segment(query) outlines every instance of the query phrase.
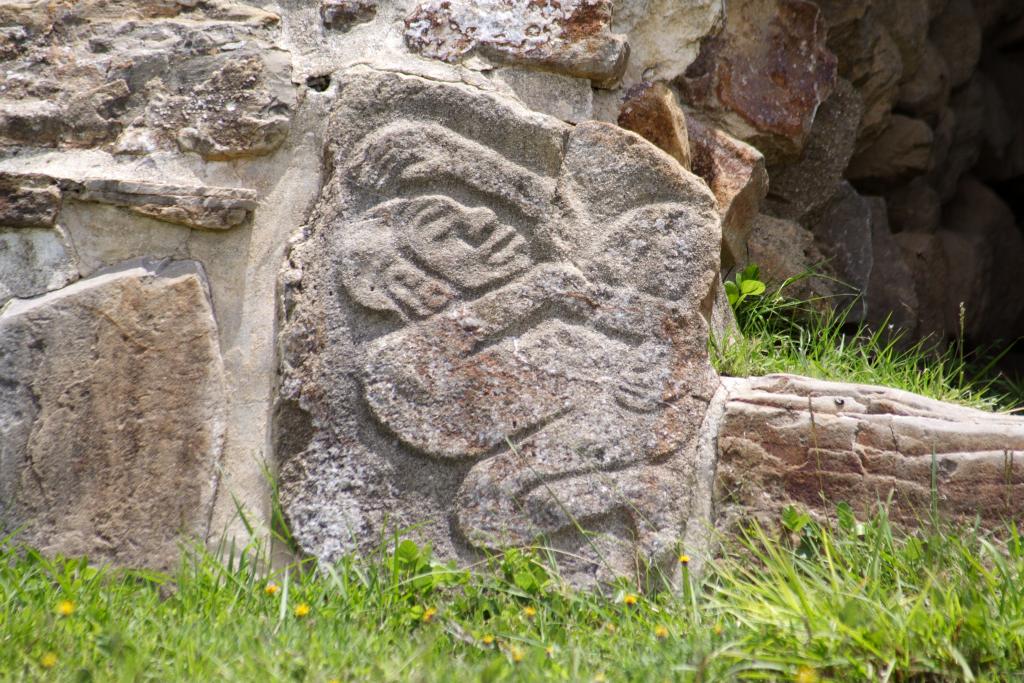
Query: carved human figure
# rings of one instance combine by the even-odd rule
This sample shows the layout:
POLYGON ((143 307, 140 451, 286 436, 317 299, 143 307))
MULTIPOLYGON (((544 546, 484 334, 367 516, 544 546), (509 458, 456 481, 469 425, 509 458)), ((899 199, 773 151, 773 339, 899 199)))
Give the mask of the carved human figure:
POLYGON ((569 130, 557 178, 539 172, 437 122, 395 117, 348 146, 335 168, 343 210, 321 224, 328 231, 342 297, 383 320, 382 333, 363 340, 348 373, 358 385, 358 398, 373 421, 424 467, 453 465, 465 472, 450 509, 452 530, 471 547, 489 548, 608 528, 647 562, 660 563, 677 549, 689 513, 688 482, 694 477, 693 444, 713 388, 713 374, 706 360, 706 325, 700 312, 714 282, 716 222, 711 194, 696 190, 697 208, 672 194, 689 181, 668 158, 636 137, 600 123, 569 130), (621 156, 649 154, 666 182, 634 197, 626 193, 597 203, 599 179, 586 165, 593 155, 621 156))

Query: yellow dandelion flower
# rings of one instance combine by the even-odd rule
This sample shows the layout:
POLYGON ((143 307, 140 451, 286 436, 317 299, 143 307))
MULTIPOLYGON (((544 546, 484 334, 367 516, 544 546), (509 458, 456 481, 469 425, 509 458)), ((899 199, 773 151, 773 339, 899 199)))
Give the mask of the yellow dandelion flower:
POLYGON ((309 615, 311 611, 311 609, 309 605, 305 603, 300 603, 295 607, 293 612, 295 616, 299 618, 303 618, 309 615))
POLYGON ((553 645, 548 645, 545 649, 546 656, 549 658, 553 658, 555 653, 555 649, 553 645))
POLYGON ((819 677, 816 671, 811 667, 804 665, 799 668, 794 679, 796 683, 818 683, 819 677))
POLYGON ((58 615, 65 617, 72 615, 75 610, 75 603, 69 600, 63 600, 58 603, 56 610, 58 615))
POLYGON ((713 628, 713 631, 715 635, 720 635, 724 632, 724 628, 721 623, 716 623, 713 628))
POLYGON ((685 566, 689 564, 690 560, 690 557, 686 554, 680 554, 678 558, 679 563, 685 566))
POLYGON ((638 601, 638 597, 634 594, 626 594, 623 600, 627 606, 632 606, 636 605, 638 601))
POLYGON ((607 622, 605 625, 605 629, 610 633, 614 633, 617 629, 616 625, 615 624, 611 622, 607 622))
POLYGON ((526 606, 523 610, 523 614, 528 618, 532 618, 536 615, 537 611, 534 607, 530 606, 526 606))
POLYGON ((276 583, 272 582, 268 582, 264 588, 264 593, 267 595, 272 596, 278 593, 280 589, 276 583))
POLYGON ((522 661, 525 656, 524 652, 520 649, 516 647, 512 647, 510 650, 510 654, 513 661, 518 663, 522 661))
POLYGON ((486 634, 481 638, 481 642, 485 645, 490 646, 495 642, 495 636, 491 634, 486 634))
POLYGON ((422 622, 429 622, 433 619, 437 612, 437 609, 434 607, 427 607, 424 611, 422 617, 422 622))
POLYGON ((669 632, 666 626, 662 625, 658 625, 654 630, 654 635, 659 639, 663 639, 668 637, 669 632))
POLYGON ((58 659, 56 653, 52 652, 45 652, 41 657, 39 661, 41 667, 46 669, 50 669, 57 665, 58 659))

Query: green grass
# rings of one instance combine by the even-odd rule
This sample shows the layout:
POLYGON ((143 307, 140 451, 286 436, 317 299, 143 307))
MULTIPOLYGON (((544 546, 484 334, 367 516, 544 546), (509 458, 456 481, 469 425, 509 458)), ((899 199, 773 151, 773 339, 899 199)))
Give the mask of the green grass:
POLYGON ((805 274, 760 297, 748 297, 736 312, 742 337, 711 341, 712 362, 721 374, 731 376, 757 376, 774 373, 793 373, 828 380, 889 386, 944 400, 988 410, 1013 410, 1024 406, 1024 384, 1004 376, 996 369, 1002 352, 998 349, 968 353, 958 343, 940 349, 933 339, 906 343, 900 332, 884 326, 873 330, 864 325, 851 325, 848 319, 849 306, 834 306, 823 300, 807 301, 787 298, 787 289, 797 281, 814 274, 805 274))
POLYGON ((1024 544, 1012 529, 1001 544, 977 530, 936 527, 904 537, 891 529, 884 514, 859 525, 840 513, 841 522, 832 532, 791 511, 781 537, 756 529, 730 545, 699 581, 690 577, 679 591, 637 597, 636 605, 627 605, 628 585, 599 592, 574 591, 561 582, 542 552, 510 551, 471 571, 457 571, 430 560, 429 552, 405 541, 393 552, 362 560, 350 558, 333 567, 294 566, 268 573, 248 554, 237 553, 227 566, 205 553, 194 554, 174 576, 96 569, 83 560, 49 559, 7 541, 0 545, 0 676, 5 680, 124 681, 230 680, 250 681, 411 680, 717 681, 742 679, 867 681, 1020 680, 1024 675, 1024 544), (59 604, 73 602, 73 614, 60 616, 59 604), (308 605, 308 616, 295 616, 298 605, 308 605))
MULTIPOLYGON (((1011 526, 996 538, 978 528, 956 528, 932 519, 916 532, 893 531, 884 512, 861 523, 840 503, 833 528, 822 528, 797 510, 786 510, 776 532, 756 528, 724 542, 723 552, 699 578, 688 575, 679 589, 643 596, 628 584, 581 592, 565 585, 544 549, 508 551, 465 571, 441 564, 409 540, 384 544, 376 554, 323 567, 309 561, 270 571, 261 546, 215 553, 193 550, 173 575, 94 568, 84 559, 50 559, 9 539, 0 540, 0 680, 126 681, 269 680, 461 681, 465 680, 668 681, 792 680, 803 681, 1024 681, 1024 543, 1011 526)), ((738 313, 745 338, 711 347, 719 371, 739 375, 793 372, 829 379, 884 384, 984 408, 1019 406, 1024 387, 1002 384, 993 370, 953 349, 938 353, 921 344, 907 347, 862 327, 851 331, 843 315, 820 313, 777 292, 748 299, 738 313)), ((289 540, 278 516, 274 519, 283 543, 289 540)))

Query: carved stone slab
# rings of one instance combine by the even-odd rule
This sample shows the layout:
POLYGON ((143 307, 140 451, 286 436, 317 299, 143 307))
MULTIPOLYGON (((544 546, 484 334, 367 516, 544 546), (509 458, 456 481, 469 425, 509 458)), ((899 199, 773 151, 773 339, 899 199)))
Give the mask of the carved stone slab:
POLYGON ((387 530, 401 529, 432 542, 441 556, 473 558, 482 550, 541 539, 566 553, 562 564, 579 582, 635 572, 651 564, 670 566, 687 530, 708 525, 706 513, 696 514, 694 490, 711 471, 697 456, 697 434, 718 381, 706 356, 707 322, 718 264, 719 225, 714 198, 701 181, 641 137, 601 122, 573 127, 464 86, 360 68, 340 77, 340 94, 328 127, 330 175, 312 219, 294 242, 282 279, 281 383, 275 421, 282 502, 292 529, 304 549, 324 559, 380 543, 387 530))
POLYGON ((724 524, 759 516, 774 520, 784 506, 794 504, 824 513, 827 507, 844 500, 862 515, 892 498, 891 514, 896 520, 912 524, 927 519, 934 495, 939 509, 949 516, 969 521, 979 517, 989 527, 1024 518, 1024 421, 1019 417, 979 411, 884 387, 831 382, 783 374, 750 379, 723 378, 725 398, 718 439, 719 453, 716 480, 716 509, 724 524))
POLYGON ((52 554, 87 555, 94 561, 166 569, 176 566, 181 541, 206 537, 225 423, 223 369, 214 319, 202 269, 193 261, 139 260, 127 263, 35 299, 13 300, 0 311, 0 528, 6 533, 19 529, 18 540, 52 554))

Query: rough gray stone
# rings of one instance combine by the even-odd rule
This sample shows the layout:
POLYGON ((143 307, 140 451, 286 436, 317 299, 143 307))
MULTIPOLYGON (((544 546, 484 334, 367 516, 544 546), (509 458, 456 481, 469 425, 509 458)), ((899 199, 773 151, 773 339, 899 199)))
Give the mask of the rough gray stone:
POLYGON ((788 280, 793 280, 785 287, 784 295, 797 299, 814 303, 816 308, 824 309, 830 307, 837 288, 832 280, 833 274, 832 269, 815 243, 813 234, 796 222, 777 218, 762 214, 755 217, 749 239, 749 262, 758 264, 762 281, 774 287, 781 286, 788 280))
POLYGON ((919 307, 911 271, 904 259, 900 248, 890 230, 885 200, 876 197, 867 199, 871 212, 871 231, 872 267, 865 297, 868 322, 878 329, 884 325, 890 329, 889 339, 899 339, 900 343, 909 344, 913 342, 917 326, 919 307))
MULTIPOLYGON (((829 203, 807 216, 804 223, 814 234, 817 245, 829 260, 830 265, 839 280, 853 296, 860 296, 867 291, 871 275, 873 258, 871 206, 866 198, 862 196, 848 183, 844 181, 829 203)), ((861 321, 866 313, 864 298, 852 302, 849 311, 849 321, 861 321)))
POLYGON ((0 313, 0 497, 6 504, 0 516, 5 533, 19 528, 19 540, 50 553, 80 555, 124 565, 170 569, 177 564, 180 541, 207 535, 223 429, 223 374, 215 324, 203 274, 197 263, 136 261, 35 299, 10 301, 0 313))
POLYGON ((454 63, 476 53, 499 62, 532 66, 572 76, 590 79, 599 85, 612 85, 622 77, 629 54, 629 48, 624 36, 611 33, 611 0, 565 0, 559 3, 537 3, 526 0, 429 0, 421 3, 405 21, 405 40, 411 50, 425 56, 454 63))
POLYGON ((894 183, 906 181, 931 169, 934 137, 932 129, 922 120, 900 115, 894 115, 885 131, 868 147, 854 156, 846 172, 847 179, 877 184, 885 188, 894 183))
POLYGON ((331 114, 329 150, 333 170, 313 219, 296 240, 283 276, 282 379, 276 422, 282 504, 302 548, 328 560, 354 548, 374 546, 389 525, 429 539, 442 557, 473 557, 479 551, 538 539, 574 553, 561 560, 568 575, 581 584, 656 566, 671 573, 671 555, 690 527, 708 521, 691 517, 698 481, 697 434, 717 382, 706 355, 707 323, 717 278, 719 225, 714 198, 701 181, 645 140, 610 124, 586 123, 573 128, 470 88, 357 68, 341 77, 346 94, 331 114))
POLYGON ((798 220, 827 203, 837 191, 854 150, 864 108, 861 97, 847 80, 839 79, 832 94, 819 108, 801 157, 794 163, 767 169, 770 181, 765 211, 783 218, 798 220))
POLYGON ((523 103, 532 109, 555 117, 570 123, 578 123, 593 118, 593 88, 588 80, 552 73, 517 67, 504 67, 496 71, 496 77, 507 85, 523 103))
POLYGON ((78 271, 72 257, 72 252, 62 231, 55 229, 6 229, 0 226, 0 307, 11 297, 25 298, 39 295, 65 286, 78 278, 78 271))
POLYGON ((67 197, 81 201, 101 203, 124 207, 138 214, 189 227, 221 230, 235 227, 250 218, 257 205, 255 192, 247 189, 198 186, 191 187, 110 179, 93 178, 81 180, 64 179, 59 182, 67 197))
POLYGON ((54 225, 60 209, 61 193, 52 179, 43 176, 5 173, 0 173, 0 226, 12 228, 47 228, 54 225))

